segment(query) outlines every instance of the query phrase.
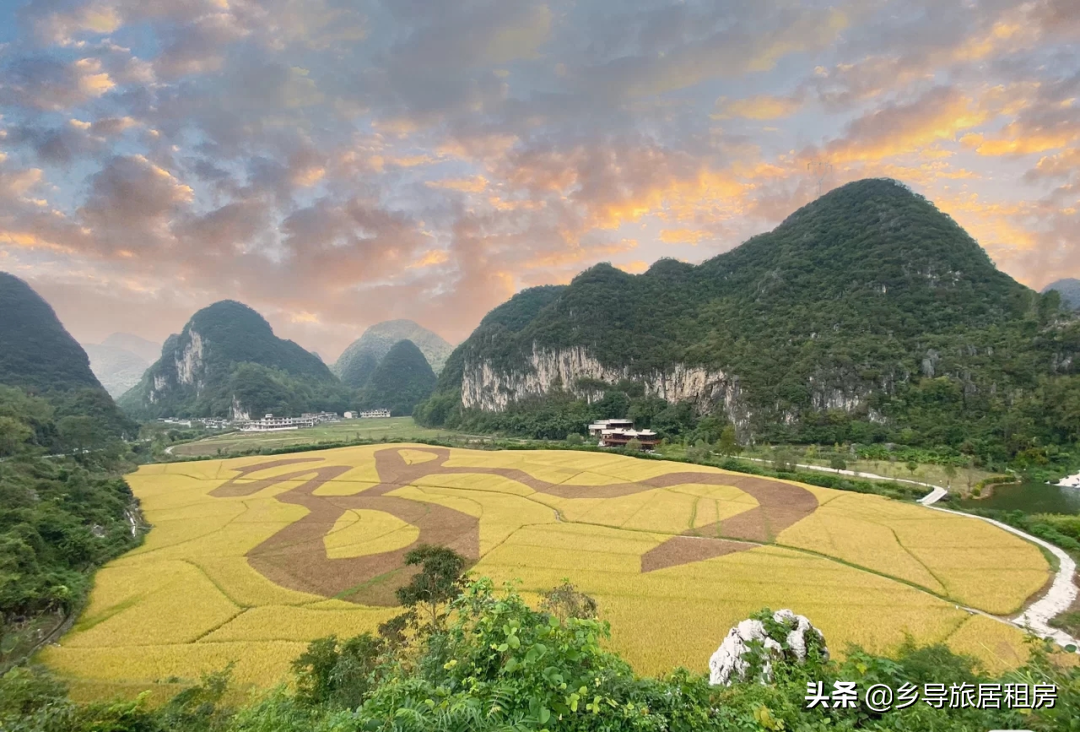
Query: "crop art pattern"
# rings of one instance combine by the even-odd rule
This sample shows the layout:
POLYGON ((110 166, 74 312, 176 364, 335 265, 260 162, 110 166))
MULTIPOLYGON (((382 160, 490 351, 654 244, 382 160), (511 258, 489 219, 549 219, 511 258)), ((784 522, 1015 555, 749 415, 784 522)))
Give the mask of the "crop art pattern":
POLYGON ((347 593, 352 601, 370 604, 393 604, 393 596, 386 591, 408 579, 400 572, 397 582, 369 583, 402 566, 407 550, 418 544, 447 545, 473 561, 480 558, 480 518, 453 508, 387 494, 437 475, 492 475, 524 485, 539 494, 567 499, 612 499, 658 489, 690 484, 734 486, 756 499, 757 504, 732 517, 673 536, 641 556, 641 570, 645 572, 752 549, 812 513, 818 504, 814 495, 798 485, 762 478, 718 473, 674 472, 630 482, 601 485, 567 485, 543 480, 515 467, 449 467, 450 449, 411 450, 412 462, 397 448, 385 448, 374 454, 380 483, 352 496, 321 496, 316 490, 352 470, 351 466, 325 465, 322 457, 298 458, 259 463, 239 468, 239 474, 211 492, 210 496, 228 498, 250 496, 273 486, 304 480, 276 497, 278 501, 303 506, 308 512, 302 519, 287 526, 247 553, 252 567, 276 583, 287 588, 331 597, 347 593), (324 538, 349 510, 383 511, 418 529, 418 536, 408 545, 362 556, 332 557, 324 550, 324 538), (247 479, 283 465, 297 466, 298 470, 269 477, 247 479), (415 459, 416 452, 429 459, 415 459))
MULTIPOLYGON (((234 659, 237 679, 262 686, 279 682, 307 640, 333 633, 343 637, 370 630, 397 613, 393 591, 410 579, 403 555, 421 543, 450 546, 471 560, 474 572, 500 581, 520 580, 527 596, 550 588, 567 578, 598 599, 603 617, 612 623, 613 643, 641 672, 664 672, 678 664, 701 669, 731 624, 763 606, 791 607, 821 627, 837 649, 850 642, 885 651, 909 633, 924 641, 947 640, 969 616, 957 603, 993 612, 1012 611, 1045 582, 1049 570, 1039 550, 989 525, 871 496, 833 491, 780 480, 603 453, 563 451, 475 451, 414 445, 357 447, 288 456, 145 466, 129 479, 153 528, 144 545, 101 570, 87 611, 61 644, 45 651, 45 660, 77 685, 82 681, 108 693, 171 677, 189 681, 234 659)), ((1023 657, 1021 635, 1004 626, 990 663, 1012 665, 1023 657)))

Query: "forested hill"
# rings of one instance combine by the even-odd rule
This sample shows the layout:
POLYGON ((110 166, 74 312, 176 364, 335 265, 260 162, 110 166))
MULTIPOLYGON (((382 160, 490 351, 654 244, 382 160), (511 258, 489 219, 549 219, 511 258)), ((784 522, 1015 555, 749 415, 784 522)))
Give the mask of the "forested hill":
POLYGON ((401 340, 392 346, 359 393, 360 409, 390 409, 392 416, 408 416, 412 414, 416 405, 430 396, 436 382, 436 376, 421 350, 411 340, 401 340))
POLYGON ((574 426, 589 410, 573 401, 594 402, 602 397, 634 400, 639 422, 645 423, 665 409, 661 401, 691 403, 693 411, 663 417, 675 432, 695 414, 714 414, 734 421, 744 439, 897 439, 958 443, 972 437, 1025 444, 1025 439, 1077 439, 1066 415, 1033 411, 1029 401, 1056 389, 1075 389, 1080 326, 1059 310, 1058 295, 1041 296, 997 270, 985 252, 961 227, 926 200, 895 181, 875 179, 848 184, 799 209, 774 230, 697 266, 663 259, 639 277, 602 264, 583 272, 567 287, 527 290, 491 313, 450 358, 432 400, 417 415, 426 422, 459 421, 531 431, 523 412, 548 413, 551 432, 574 426), (1023 410, 1024 436, 998 423, 1009 410, 1023 410), (551 415, 553 394, 568 405, 551 415))
POLYGON ((382 322, 370 327, 343 352, 333 367, 334 373, 348 386, 359 388, 365 385, 381 362, 395 344, 403 340, 409 340, 420 350, 433 371, 437 373, 442 369, 453 347, 439 335, 410 320, 402 319, 382 322))
POLYGON ((121 398, 120 405, 131 414, 143 418, 166 416, 229 416, 234 413, 254 415, 269 412, 288 414, 311 410, 333 409, 340 411, 347 403, 347 392, 321 360, 294 342, 278 338, 267 321, 251 308, 234 301, 222 301, 196 312, 179 335, 170 336, 163 347, 161 358, 148 369, 139 384, 121 398))
POLYGON ((113 437, 137 432, 137 426, 123 415, 90 369, 88 356, 60 322, 51 306, 24 281, 8 273, 0 272, 0 385, 17 387, 46 399, 55 410, 57 419, 71 418, 93 420, 96 430, 113 437))

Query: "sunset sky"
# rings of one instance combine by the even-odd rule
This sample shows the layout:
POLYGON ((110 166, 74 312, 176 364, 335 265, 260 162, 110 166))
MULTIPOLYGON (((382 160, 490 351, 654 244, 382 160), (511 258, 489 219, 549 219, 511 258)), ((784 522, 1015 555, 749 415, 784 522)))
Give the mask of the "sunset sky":
POLYGON ((1080 270, 1080 0, 856 0, 834 3, 720 0, 714 1, 322 0, 1 0, 0 15, 0 269, 24 278, 48 299, 76 339, 93 343, 118 330, 161 341, 201 306, 229 297, 262 311, 277 331, 332 360, 369 325, 389 318, 411 318, 457 343, 487 311, 523 287, 569 281, 579 270, 605 260, 635 274, 665 255, 698 263, 770 228, 822 191, 860 177, 900 178, 958 220, 1011 276, 1036 288, 1080 270))

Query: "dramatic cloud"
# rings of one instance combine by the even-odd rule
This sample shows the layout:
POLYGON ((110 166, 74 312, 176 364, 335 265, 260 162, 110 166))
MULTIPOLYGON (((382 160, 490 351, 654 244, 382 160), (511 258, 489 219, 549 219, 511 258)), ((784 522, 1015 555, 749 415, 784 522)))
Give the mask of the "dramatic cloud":
POLYGON ((836 185, 870 175, 900 178, 937 203, 977 237, 1002 269, 1032 286, 1080 273, 1080 50, 1080 22, 1075 0, 842 0, 811 3, 723 0, 465 0, 456 3, 410 0, 38 0, 0 17, 12 31, 0 53, 0 267, 27 278, 47 296, 76 337, 92 342, 120 329, 160 340, 179 329, 195 309, 222 298, 241 299, 264 313, 279 332, 332 359, 368 325, 388 318, 412 318, 455 341, 466 336, 486 312, 524 286, 563 282, 600 260, 637 274, 665 255, 695 262, 730 249, 836 185))

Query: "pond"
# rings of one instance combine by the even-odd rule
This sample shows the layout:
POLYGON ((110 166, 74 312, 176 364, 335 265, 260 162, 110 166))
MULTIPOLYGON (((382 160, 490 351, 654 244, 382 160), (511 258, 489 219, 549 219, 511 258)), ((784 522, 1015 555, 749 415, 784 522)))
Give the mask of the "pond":
MULTIPOLYGON (((1052 485, 1032 480, 1025 480, 1018 484, 1012 485, 993 486, 993 495, 989 498, 961 500, 960 505, 965 508, 978 508, 1008 510, 1021 510, 1028 513, 1045 513, 1080 514, 1080 486, 1052 485)), ((1074 482, 1078 476, 1073 476, 1074 482)))

